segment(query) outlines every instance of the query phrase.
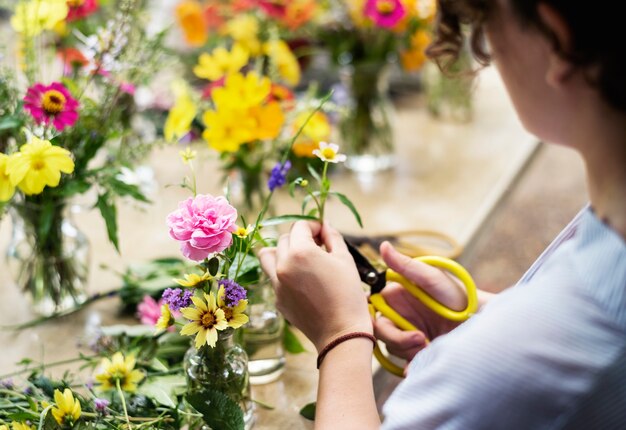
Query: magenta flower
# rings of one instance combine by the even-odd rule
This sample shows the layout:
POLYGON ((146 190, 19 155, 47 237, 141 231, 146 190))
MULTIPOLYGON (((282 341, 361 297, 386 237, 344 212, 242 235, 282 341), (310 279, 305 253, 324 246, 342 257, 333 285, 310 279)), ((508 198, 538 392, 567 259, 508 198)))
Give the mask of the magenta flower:
POLYGON ((77 110, 79 106, 78 101, 74 99, 64 85, 58 82, 54 82, 48 86, 38 83, 29 88, 24 98, 24 109, 27 110, 38 124, 50 125, 52 123, 56 129, 60 131, 69 126, 70 127, 74 125, 78 119, 78 114, 77 110))
POLYGON ((185 257, 195 261, 200 261, 215 253, 222 251, 232 244, 232 232, 236 231, 237 210, 231 206, 225 198, 221 196, 216 198, 210 195, 198 195, 194 198, 190 198, 178 204, 178 209, 167 216, 167 221, 170 236, 174 239, 181 242, 181 251, 185 257))
POLYGON ((96 0, 68 0, 69 11, 67 17, 67 21, 69 22, 82 19, 96 12, 99 6, 96 0))
POLYGON ((137 314, 142 324, 154 326, 160 317, 161 315, 161 307, 162 303, 161 301, 157 302, 155 299, 148 295, 145 295, 141 303, 138 304, 137 309, 137 314))
POLYGON ((377 26, 387 28, 392 28, 405 16, 406 10, 404 6, 400 0, 368 0, 364 7, 364 12, 377 26))

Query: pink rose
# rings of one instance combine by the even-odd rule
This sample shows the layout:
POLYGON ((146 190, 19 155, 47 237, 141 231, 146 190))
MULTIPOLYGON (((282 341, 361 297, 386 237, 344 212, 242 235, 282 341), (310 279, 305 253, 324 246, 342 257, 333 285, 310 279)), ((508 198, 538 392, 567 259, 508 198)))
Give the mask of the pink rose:
POLYGON ((167 222, 169 229, 169 233, 172 238, 181 242, 181 251, 185 257, 195 261, 200 261, 215 253, 220 252, 229 247, 232 242, 232 233, 236 230, 237 210, 231 206, 225 198, 220 196, 216 198, 210 195, 198 195, 194 198, 190 198, 180 203, 177 210, 168 215, 167 222))

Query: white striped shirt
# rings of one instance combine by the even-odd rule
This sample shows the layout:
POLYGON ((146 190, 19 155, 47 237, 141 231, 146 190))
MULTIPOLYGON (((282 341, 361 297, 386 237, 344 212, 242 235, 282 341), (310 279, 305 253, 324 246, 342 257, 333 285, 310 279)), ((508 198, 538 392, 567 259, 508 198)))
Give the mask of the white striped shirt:
MULTIPOLYGON (((626 244, 621 237, 597 218, 588 206, 581 211, 546 250, 517 284, 491 300, 477 315, 450 333, 435 340, 412 360, 407 378, 399 385, 385 406, 383 430, 407 429, 530 429, 535 430, 560 428, 567 417, 572 415, 603 371, 615 362, 626 346, 626 244)), ((620 404, 626 408, 626 398, 620 404)))

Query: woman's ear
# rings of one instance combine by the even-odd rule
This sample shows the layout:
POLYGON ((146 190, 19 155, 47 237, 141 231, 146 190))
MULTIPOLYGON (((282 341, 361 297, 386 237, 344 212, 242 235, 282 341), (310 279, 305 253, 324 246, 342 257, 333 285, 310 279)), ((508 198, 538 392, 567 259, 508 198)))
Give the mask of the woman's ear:
POLYGON ((555 36, 556 44, 551 50, 548 68, 546 74, 546 80, 548 84, 556 88, 561 87, 572 75, 575 70, 575 66, 566 57, 565 53, 570 52, 573 47, 572 33, 567 23, 561 14, 548 4, 540 2, 537 11, 540 19, 547 30, 555 36))

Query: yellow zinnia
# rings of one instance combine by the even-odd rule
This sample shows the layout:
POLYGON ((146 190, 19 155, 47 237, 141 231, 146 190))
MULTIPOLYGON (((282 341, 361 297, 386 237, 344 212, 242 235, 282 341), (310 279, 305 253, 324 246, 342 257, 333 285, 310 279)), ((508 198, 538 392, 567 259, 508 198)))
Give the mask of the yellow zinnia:
POLYGON ((186 135, 190 131, 191 125, 197 113, 197 108, 191 97, 187 88, 183 86, 177 90, 177 98, 174 105, 170 110, 164 126, 164 136, 166 140, 171 141, 178 140, 186 135))
POLYGON ((6 170, 7 162, 9 158, 6 154, 0 153, 0 202, 5 202, 11 199, 14 194, 15 190, 15 186, 10 180, 8 173, 6 170))
POLYGON ((242 144, 254 140, 256 125, 255 120, 245 111, 240 111, 224 109, 214 111, 208 111, 203 114, 203 121, 206 127, 202 135, 208 143, 210 147, 220 152, 236 152, 242 144))
POLYGON ((161 307, 161 315, 157 321, 155 327, 160 330, 165 330, 175 323, 174 322, 171 311, 168 304, 163 304, 161 307))
POLYGON ((11 19, 11 24, 15 31, 27 37, 32 37, 36 36, 45 30, 50 30, 54 29, 56 25, 67 17, 69 10, 66 0, 31 0, 29 1, 22 1, 16 5, 15 13, 11 19))
POLYGON ((200 55, 198 65, 194 67, 193 71, 196 76, 200 78, 207 79, 211 81, 216 81, 224 77, 238 72, 247 64, 249 59, 248 53, 240 44, 235 44, 230 51, 222 47, 215 48, 210 54, 204 53, 200 55))
POLYGON ((74 169, 74 163, 70 156, 72 154, 65 149, 51 144, 51 142, 43 140, 33 137, 30 143, 22 145, 19 152, 11 155, 7 161, 6 172, 8 173, 11 183, 21 189, 24 193, 28 195, 41 193, 46 186, 55 187, 60 183, 61 172, 66 173, 72 173, 74 169))
POLYGON ((265 54, 269 57, 271 66, 273 66, 277 72, 280 78, 284 80, 288 85, 294 86, 298 84, 301 78, 301 71, 300 66, 295 56, 292 52, 287 43, 282 40, 271 40, 273 41, 266 42, 263 47, 265 54))
POLYGON ((248 300, 244 299, 239 301, 236 306, 232 307, 227 306, 224 300, 225 290, 223 286, 221 286, 218 291, 218 304, 219 308, 223 310, 225 318, 227 322, 229 327, 236 329, 247 323, 249 321, 249 317, 244 312, 246 309, 248 304, 248 300))
POLYGON ((107 357, 103 359, 100 366, 101 371, 95 375, 95 380, 100 384, 103 390, 107 390, 116 389, 118 380, 122 390, 128 392, 132 392, 136 391, 138 383, 144 378, 144 374, 139 370, 134 369, 136 362, 135 357, 131 355, 126 357, 120 352, 116 352, 110 361, 107 357))
POLYGON ((176 283, 184 287, 192 288, 212 278, 209 272, 206 272, 201 275, 193 273, 184 275, 184 279, 173 279, 176 283))
POLYGON ((214 89, 212 93, 212 98, 218 109, 243 110, 260 105, 266 100, 270 93, 271 89, 271 82, 269 78, 260 76, 256 72, 251 72, 246 75, 239 73, 231 75, 226 78, 224 86, 214 89))
POLYGON ((60 390, 56 389, 55 388, 54 395, 56 406, 51 409, 52 414, 59 425, 72 425, 81 417, 81 406, 79 400, 74 398, 72 391, 70 389, 66 388, 62 394, 60 390))
POLYGON ((197 297, 191 297, 195 307, 190 307, 182 308, 181 312, 184 317, 191 321, 182 328, 180 334, 190 336, 196 335, 195 340, 195 347, 199 348, 206 344, 214 348, 218 338, 217 330, 223 330, 228 327, 228 323, 225 318, 225 314, 223 310, 217 307, 216 298, 213 293, 208 294, 204 293, 204 300, 197 297))

